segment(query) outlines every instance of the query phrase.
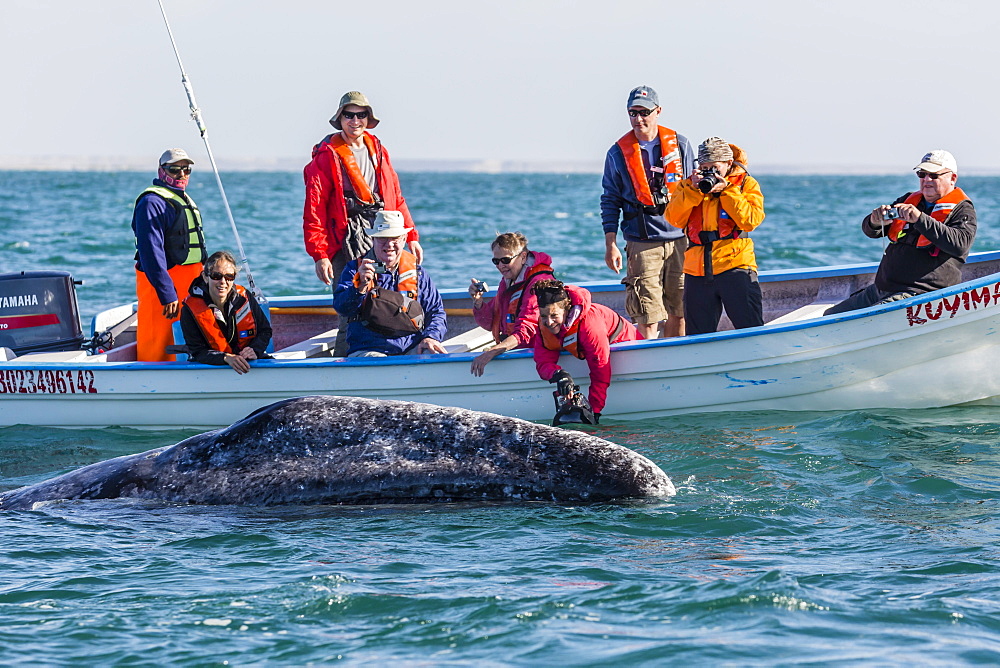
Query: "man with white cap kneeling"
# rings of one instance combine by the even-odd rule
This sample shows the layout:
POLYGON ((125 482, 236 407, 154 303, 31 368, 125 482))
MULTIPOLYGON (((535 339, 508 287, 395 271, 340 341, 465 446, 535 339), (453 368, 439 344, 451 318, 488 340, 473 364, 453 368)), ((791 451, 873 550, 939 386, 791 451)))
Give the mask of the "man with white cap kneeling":
POLYGON ((958 176, 957 162, 950 152, 938 149, 925 154, 915 169, 920 186, 918 190, 899 197, 892 204, 877 207, 862 222, 862 233, 871 238, 888 237, 889 242, 878 268, 874 283, 853 294, 845 300, 826 310, 825 315, 841 313, 901 299, 954 285, 962 281, 962 267, 971 248, 977 229, 976 213, 972 201, 956 184, 958 176))
POLYGON ((365 256, 349 262, 341 275, 333 296, 334 309, 347 321, 348 357, 378 357, 407 354, 446 353, 440 342, 444 340, 447 330, 446 317, 442 299, 432 280, 417 262, 416 257, 405 249, 408 231, 401 212, 383 210, 376 214, 372 229, 366 230, 373 241, 371 252, 365 256))

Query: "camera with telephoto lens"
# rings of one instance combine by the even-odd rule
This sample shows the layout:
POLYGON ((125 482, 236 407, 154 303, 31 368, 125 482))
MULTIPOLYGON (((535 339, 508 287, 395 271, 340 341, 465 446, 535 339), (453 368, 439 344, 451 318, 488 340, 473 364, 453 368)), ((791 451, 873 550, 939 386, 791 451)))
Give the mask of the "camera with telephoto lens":
POLYGON ((889 206, 884 213, 884 219, 890 221, 899 219, 900 215, 897 207, 893 206, 889 206))
POLYGON ((722 182, 722 178, 719 175, 715 167, 707 169, 699 170, 698 174, 701 177, 698 183, 698 188, 703 194, 707 194, 718 184, 722 182))

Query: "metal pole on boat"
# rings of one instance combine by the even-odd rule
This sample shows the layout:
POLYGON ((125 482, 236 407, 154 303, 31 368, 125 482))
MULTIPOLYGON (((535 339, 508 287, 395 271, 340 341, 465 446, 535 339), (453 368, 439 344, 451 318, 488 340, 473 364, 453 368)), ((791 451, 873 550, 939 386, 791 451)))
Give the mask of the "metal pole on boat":
POLYGON ((181 81, 187 96, 192 118, 196 123, 203 141, 216 179, 226 213, 232 229, 240 256, 240 261, 245 269, 250 290, 261 304, 268 302, 260 290, 255 284, 241 239, 224 189, 219 171, 208 139, 207 128, 203 120, 201 111, 196 102, 193 88, 185 72, 174 37, 172 33, 162 0, 157 0, 181 74, 181 81))

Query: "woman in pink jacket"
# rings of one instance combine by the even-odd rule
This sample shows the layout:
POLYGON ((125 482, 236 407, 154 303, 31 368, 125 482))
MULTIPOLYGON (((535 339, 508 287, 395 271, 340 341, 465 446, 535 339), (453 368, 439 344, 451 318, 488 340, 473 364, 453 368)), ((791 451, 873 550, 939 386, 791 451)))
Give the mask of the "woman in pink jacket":
POLYGON ((534 358, 539 377, 552 383, 557 383, 559 393, 565 395, 573 383, 571 376, 558 365, 560 353, 564 350, 580 359, 586 360, 590 371, 589 404, 597 418, 604 408, 611 379, 610 344, 641 339, 637 329, 620 315, 609 307, 593 303, 589 291, 576 286, 565 285, 555 280, 542 280, 535 284, 533 291, 537 297, 539 310, 539 327, 533 343, 534 358))
POLYGON ((473 278, 469 287, 475 321, 479 326, 492 332, 495 344, 473 360, 471 371, 475 376, 482 376, 486 366, 495 356, 513 349, 530 347, 538 328, 538 308, 537 299, 530 289, 540 280, 553 277, 552 258, 544 253, 528 250, 528 240, 519 232, 500 234, 492 243, 493 263, 502 276, 496 296, 488 301, 483 300, 484 284, 473 278))

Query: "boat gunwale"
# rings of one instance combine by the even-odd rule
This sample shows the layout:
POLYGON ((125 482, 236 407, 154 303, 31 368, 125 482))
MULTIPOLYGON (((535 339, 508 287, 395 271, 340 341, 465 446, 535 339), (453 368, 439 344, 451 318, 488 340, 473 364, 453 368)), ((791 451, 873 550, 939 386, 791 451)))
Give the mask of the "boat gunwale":
MULTIPOLYGON (((1000 272, 995 272, 957 285, 913 296, 905 299, 829 316, 819 315, 799 321, 680 337, 644 340, 613 344, 612 351, 662 347, 685 346, 813 329, 902 310, 1000 282, 1000 272)), ((354 367, 383 366, 411 366, 425 364, 467 363, 478 356, 478 351, 443 355, 407 355, 382 358, 330 358, 259 360, 254 363, 254 368, 301 368, 343 366, 354 367)), ((112 362, 20 362, 16 359, 0 364, 0 368, 78 369, 172 371, 194 368, 205 370, 228 370, 226 366, 213 366, 190 362, 140 362, 134 361, 112 362)), ((845 265, 801 272, 795 279, 858 274, 857 267, 878 267, 874 265, 845 265)), ((531 349, 518 349, 502 354, 497 360, 531 357, 531 349)), ((1000 250, 977 254, 976 262, 1000 260, 1000 250)), ((620 283, 600 282, 605 291, 621 290, 620 283)), ((270 303, 282 302, 303 299, 299 297, 274 297, 270 303)), ((778 276, 786 277, 795 270, 771 273, 770 280, 778 280, 778 276)))

